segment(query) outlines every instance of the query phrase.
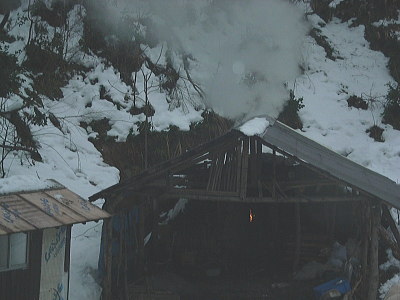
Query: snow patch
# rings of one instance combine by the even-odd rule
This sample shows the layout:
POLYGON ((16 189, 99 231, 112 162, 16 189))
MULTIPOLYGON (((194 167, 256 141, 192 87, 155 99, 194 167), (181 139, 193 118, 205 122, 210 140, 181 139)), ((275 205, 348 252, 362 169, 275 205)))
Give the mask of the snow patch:
POLYGON ((48 189, 55 188, 62 188, 62 186, 56 182, 51 180, 41 180, 37 177, 28 175, 14 175, 6 178, 0 179, 0 194, 21 193, 19 192, 35 191, 48 189))
POLYGON ((239 127, 239 130, 244 134, 248 136, 261 135, 265 132, 269 125, 270 124, 268 120, 264 118, 258 117, 257 117, 248 121, 239 127))

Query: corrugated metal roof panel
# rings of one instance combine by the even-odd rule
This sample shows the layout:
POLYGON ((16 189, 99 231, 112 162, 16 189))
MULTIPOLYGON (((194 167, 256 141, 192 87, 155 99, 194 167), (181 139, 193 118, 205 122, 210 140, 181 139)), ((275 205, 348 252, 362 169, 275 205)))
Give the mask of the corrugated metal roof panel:
POLYGON ((298 158, 303 161, 308 163, 319 169, 328 173, 334 177, 346 182, 387 202, 400 210, 400 186, 390 179, 360 165, 333 151, 313 141, 278 121, 275 121, 268 127, 262 137, 266 142, 298 158))
POLYGON ((23 232, 72 224, 98 220, 111 217, 108 213, 61 186, 59 189, 54 189, 43 191, 26 192, 0 196, 0 235, 18 232, 23 232))

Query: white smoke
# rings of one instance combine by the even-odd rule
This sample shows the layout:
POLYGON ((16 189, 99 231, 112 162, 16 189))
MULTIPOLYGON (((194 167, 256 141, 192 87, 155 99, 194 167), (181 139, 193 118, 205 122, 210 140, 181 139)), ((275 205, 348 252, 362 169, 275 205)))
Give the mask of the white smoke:
POLYGON ((301 62, 301 46, 308 29, 302 13, 296 6, 284 0, 118 0, 114 10, 117 14, 130 12, 138 15, 151 17, 157 25, 157 38, 167 42, 175 68, 183 70, 182 56, 187 54, 191 58, 189 67, 192 78, 201 86, 205 94, 205 103, 221 115, 232 118, 239 118, 265 114, 276 117, 288 98, 288 91, 285 87, 285 83, 295 79, 299 74, 299 66, 301 62))

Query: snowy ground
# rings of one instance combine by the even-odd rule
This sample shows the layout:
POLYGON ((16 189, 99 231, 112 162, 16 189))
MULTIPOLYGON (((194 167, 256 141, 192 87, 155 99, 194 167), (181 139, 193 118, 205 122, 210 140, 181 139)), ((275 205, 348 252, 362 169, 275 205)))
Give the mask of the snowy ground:
POLYGON ((297 97, 303 97, 305 107, 299 112, 304 124, 304 135, 373 170, 389 178, 398 183, 400 182, 400 134, 390 126, 381 123, 382 104, 387 91, 387 83, 394 82, 386 67, 388 60, 381 52, 369 50, 369 44, 364 38, 364 26, 349 27, 350 23, 342 23, 338 20, 334 20, 323 27, 318 25, 326 22, 314 15, 310 19, 314 26, 321 30, 336 51, 336 55, 341 58, 333 61, 325 57, 324 49, 318 46, 312 38, 308 38, 305 45, 304 53, 306 72, 292 83, 297 97), (365 99, 370 100, 370 109, 364 110, 348 107, 347 100, 351 95, 361 96, 365 99), (377 125, 385 129, 383 136, 385 143, 376 142, 367 135, 366 130, 373 125, 377 125))
MULTIPOLYGON (((324 26, 319 26, 324 22, 316 16, 309 16, 311 23, 322 31, 336 51, 336 55, 342 58, 335 61, 326 58, 324 50, 311 38, 306 39, 303 50, 305 73, 289 84, 287 88, 293 88, 297 97, 304 97, 305 106, 300 113, 304 123, 303 134, 359 163, 396 181, 400 182, 400 133, 389 126, 381 124, 382 98, 387 92, 386 84, 393 81, 386 67, 387 60, 382 53, 370 50, 368 42, 364 38, 364 30, 362 26, 349 28, 349 24, 334 20, 324 26), (364 111, 348 107, 346 101, 349 96, 354 95, 368 97, 373 105, 371 110, 364 111), (365 131, 374 124, 384 127, 384 143, 375 142, 365 131)), ((35 180, 54 179, 85 198, 102 189, 118 182, 119 177, 118 170, 105 164, 100 154, 88 140, 94 133, 83 129, 78 125, 82 120, 88 122, 106 117, 110 119, 112 127, 109 134, 123 141, 130 129, 136 130, 135 122, 145 120, 143 115, 133 116, 129 114, 130 103, 125 100, 124 95, 131 93, 131 89, 121 82, 119 75, 112 67, 106 67, 102 61, 95 57, 85 57, 85 64, 95 68, 84 78, 76 76, 63 89, 64 98, 57 102, 44 99, 46 110, 57 116, 62 122, 62 132, 53 126, 38 127, 33 129, 34 134, 41 146, 40 153, 44 159, 43 163, 30 164, 26 159, 16 156, 9 160, 9 177, 23 181, 35 182, 35 180), (115 100, 121 104, 121 110, 116 110, 115 105, 99 98, 99 86, 103 84, 115 100)), ((71 299, 83 299, 92 300, 99 299, 100 289, 95 280, 101 228, 101 222, 75 225, 72 234, 72 256, 70 292, 71 299)), ((150 94, 150 100, 156 111, 153 121, 155 130, 164 130, 171 124, 187 130, 191 122, 201 121, 201 111, 197 111, 189 105, 185 111, 179 108, 169 110, 165 94, 155 91, 150 94)), ((19 40, 9 48, 15 51, 23 47, 23 43, 19 40)), ((27 28, 19 27, 14 29, 16 35, 21 35, 27 28)), ((7 186, 7 181, 2 180, 0 186, 7 186)))

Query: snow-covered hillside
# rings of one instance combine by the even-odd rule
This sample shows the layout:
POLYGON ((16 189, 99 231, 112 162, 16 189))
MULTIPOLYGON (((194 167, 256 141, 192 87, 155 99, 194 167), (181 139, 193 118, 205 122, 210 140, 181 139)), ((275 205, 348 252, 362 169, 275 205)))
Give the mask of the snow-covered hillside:
MULTIPOLYGON (((314 14, 309 14, 300 31, 304 33, 307 26, 317 28, 333 48, 336 60, 327 58, 325 50, 310 36, 304 37, 302 49, 303 74, 297 75, 297 59, 290 59, 292 69, 287 73, 277 72, 283 77, 288 74, 286 90, 293 89, 296 97, 303 97, 305 107, 299 112, 303 125, 302 133, 310 138, 367 167, 400 183, 400 132, 382 123, 383 102, 388 89, 387 84, 394 81, 387 68, 388 59, 381 52, 370 50, 369 42, 364 39, 364 27, 334 19, 327 23, 314 14), (369 100, 369 110, 364 110, 348 107, 347 100, 352 94, 369 100), (382 126, 384 142, 376 142, 365 132, 373 125, 382 126)), ((54 179, 85 198, 119 181, 119 173, 117 169, 104 163, 102 156, 91 142, 98 134, 90 125, 92 121, 108 118, 110 127, 106 134, 123 143, 129 134, 138 134, 138 126, 147 120, 145 113, 131 114, 134 88, 122 80, 120 71, 104 58, 89 51, 85 52, 79 48, 79 41, 83 36, 83 24, 79 23, 79 14, 85 15, 85 10, 77 5, 68 15, 70 22, 77 24, 70 38, 70 48, 76 49, 71 60, 88 68, 73 75, 62 88, 62 98, 56 101, 42 95, 43 107, 39 109, 46 115, 54 115, 59 122, 58 126, 51 122, 44 126, 32 125, 30 130, 38 144, 42 162, 35 161, 20 152, 9 155, 5 161, 7 178, 0 181, 0 192, 9 191, 10 181, 15 186, 38 180, 54 179), (81 127, 82 123, 90 126, 81 127)), ((150 118, 153 131, 167 130, 171 124, 183 130, 189 130, 191 124, 202 120, 201 114, 207 106, 215 104, 215 97, 237 97, 235 85, 246 70, 246 62, 254 67, 257 61, 246 59, 248 53, 238 46, 247 43, 245 26, 254 34, 254 29, 245 15, 231 27, 228 13, 215 22, 222 31, 213 34, 207 26, 201 29, 201 37, 192 36, 198 26, 211 19, 202 15, 188 27, 175 30, 185 51, 193 50, 194 55, 191 65, 193 77, 202 89, 210 88, 212 96, 209 100, 199 97, 182 105, 171 105, 171 97, 166 91, 158 88, 160 80, 147 66, 137 73, 135 105, 139 109, 146 105, 147 98, 155 112, 150 118), (218 46, 216 39, 233 38, 218 46), (229 47, 237 47, 237 57, 229 51, 229 47), (148 75, 151 92, 147 93, 145 88, 148 75), (213 38, 212 45, 204 45, 208 36, 213 38), (235 32, 230 30, 241 31, 242 37, 235 36, 235 32), (218 91, 232 89, 226 93, 218 91), (219 49, 216 57, 214 49, 219 49)), ((70 294, 72 299, 100 299, 100 288, 96 281, 96 272, 102 222, 74 225, 72 235, 72 249, 70 294)), ((20 64, 27 57, 24 48, 29 38, 30 22, 20 17, 27 14, 28 1, 22 1, 24 5, 10 13, 9 35, 16 37, 16 41, 2 42, 12 54, 16 53, 20 64)), ((266 87, 265 93, 271 92, 282 98, 283 79, 272 80, 266 68, 280 68, 270 62, 257 47, 257 43, 250 39, 249 52, 264 62, 255 69, 261 77, 281 87, 266 87)), ((260 47, 268 48, 291 47, 299 42, 280 45, 277 37, 272 35, 273 27, 279 20, 268 22, 269 31, 257 30, 262 24, 257 18, 255 38, 265 37, 275 39, 272 45, 267 40, 260 47)), ((278 108, 282 107, 282 99, 278 99, 279 105, 250 105, 251 114, 266 113, 271 107, 271 114, 276 117, 278 108)), ((157 58, 170 41, 164 41, 147 52, 149 56, 161 63, 166 57, 157 58)), ((32 90, 33 75, 27 72, 22 86, 32 90)), ((11 97, 2 101, 6 111, 14 106, 18 99, 11 97)), ((258 99, 264 90, 258 86, 255 93, 239 93, 240 97, 250 96, 258 99)), ((243 116, 237 113, 237 107, 228 107, 226 116, 243 116)), ((231 102, 217 102, 216 110, 224 113, 224 105, 231 106, 231 102)), ((302 2, 296 9, 309 12, 308 6, 302 2)), ((175 53, 176 65, 184 64, 177 55, 181 48, 175 53)), ((248 7, 246 13, 251 15, 258 6, 248 7)), ((204 1, 199 1, 199 7, 194 6, 194 13, 204 5, 204 1)), ((279 29, 279 34, 290 32, 292 28, 279 29)), ((190 87, 186 93, 196 95, 194 88, 190 87)), ((51 35, 54 30, 44 23, 51 35)), ((239 109, 245 109, 246 105, 239 105, 239 109)), ((260 8, 268 9, 266 4, 260 8)), ((275 60, 281 56, 273 56, 275 60)))

